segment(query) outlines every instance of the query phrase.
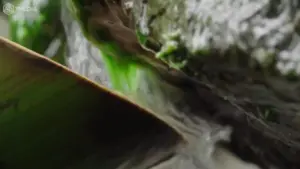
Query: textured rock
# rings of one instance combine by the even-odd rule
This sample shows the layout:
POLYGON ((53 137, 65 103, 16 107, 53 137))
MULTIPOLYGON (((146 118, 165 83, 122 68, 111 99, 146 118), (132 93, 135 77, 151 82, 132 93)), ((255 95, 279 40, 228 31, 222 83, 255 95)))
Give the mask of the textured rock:
POLYGON ((68 5, 67 0, 62 4, 61 11, 61 19, 64 25, 64 29, 66 34, 68 47, 67 45, 66 62, 67 66, 75 72, 80 74, 88 78, 109 88, 112 87, 111 86, 105 66, 102 59, 100 50, 91 44, 84 36, 77 21, 72 17, 67 5, 68 5))
POLYGON ((240 50, 248 55, 263 66, 268 66, 276 60, 274 67, 283 74, 294 73, 300 74, 300 58, 298 54, 300 50, 299 36, 300 32, 299 28, 300 18, 300 2, 296 0, 153 0, 143 3, 146 1, 135 0, 134 13, 140 31, 146 35, 149 34, 164 45, 170 45, 170 34, 175 32, 179 33, 176 41, 178 46, 184 46, 192 55, 203 56, 212 54, 216 50, 220 53, 231 51, 240 50))

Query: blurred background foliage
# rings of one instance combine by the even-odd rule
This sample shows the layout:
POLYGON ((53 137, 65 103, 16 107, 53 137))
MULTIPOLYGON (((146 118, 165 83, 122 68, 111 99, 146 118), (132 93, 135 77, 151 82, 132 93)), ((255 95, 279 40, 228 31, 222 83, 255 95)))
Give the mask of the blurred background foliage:
POLYGON ((84 36, 81 31, 78 23, 72 15, 69 6, 68 1, 52 0, 1 0, 1 4, 2 8, 0 16, 0 35, 6 37, 15 42, 38 53, 50 58, 70 68, 74 71, 88 78, 106 86, 107 87, 111 88, 111 86, 101 53, 96 47, 92 46, 88 40, 84 36))

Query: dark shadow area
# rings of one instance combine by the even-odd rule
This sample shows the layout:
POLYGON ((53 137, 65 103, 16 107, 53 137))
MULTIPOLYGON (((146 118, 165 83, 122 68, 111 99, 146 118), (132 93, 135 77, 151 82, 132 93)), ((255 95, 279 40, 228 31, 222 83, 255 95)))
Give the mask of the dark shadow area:
POLYGON ((115 105, 109 105, 111 101, 104 103, 108 108, 105 113, 101 113, 90 119, 87 126, 90 133, 96 142, 100 145, 101 153, 97 155, 105 162, 103 163, 111 163, 111 165, 117 165, 119 159, 121 163, 133 158, 139 163, 141 163, 145 160, 149 159, 152 154, 148 154, 149 151, 154 151, 151 153, 166 153, 167 150, 170 152, 166 154, 172 154, 172 149, 181 139, 179 135, 171 128, 159 120, 143 111, 130 106, 125 106, 122 102, 115 100, 116 101, 115 105))
POLYGON ((98 102, 100 106, 96 110, 91 107, 85 109, 92 115, 86 122, 85 129, 86 133, 99 147, 98 151, 94 153, 94 161, 101 162, 101 166, 105 166, 108 168, 116 168, 121 163, 123 163, 129 160, 137 165, 147 161, 154 161, 150 163, 155 163, 173 154, 175 150, 175 146, 183 140, 179 134, 169 126, 148 112, 132 104, 128 104, 129 102, 111 97, 111 94, 99 90, 97 94, 98 99, 93 99, 93 102, 98 102))

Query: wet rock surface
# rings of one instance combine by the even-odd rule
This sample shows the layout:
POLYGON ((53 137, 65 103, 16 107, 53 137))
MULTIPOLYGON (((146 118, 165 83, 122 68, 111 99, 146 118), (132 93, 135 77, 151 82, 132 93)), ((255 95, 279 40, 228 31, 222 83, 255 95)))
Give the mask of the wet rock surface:
POLYGON ((168 45, 170 41, 170 34, 179 33, 176 41, 178 46, 182 46, 187 49, 191 56, 198 57, 210 56, 217 53, 212 52, 217 50, 219 55, 223 55, 224 52, 232 51, 230 57, 242 57, 240 56, 233 56, 234 51, 238 50, 243 52, 250 58, 264 66, 269 66, 275 64, 271 66, 283 74, 294 73, 300 74, 300 69, 299 62, 300 58, 298 54, 300 50, 299 36, 300 10, 300 2, 295 0, 159 0, 145 1, 135 0, 133 10, 137 23, 137 27, 144 35, 151 36, 164 45, 168 45))

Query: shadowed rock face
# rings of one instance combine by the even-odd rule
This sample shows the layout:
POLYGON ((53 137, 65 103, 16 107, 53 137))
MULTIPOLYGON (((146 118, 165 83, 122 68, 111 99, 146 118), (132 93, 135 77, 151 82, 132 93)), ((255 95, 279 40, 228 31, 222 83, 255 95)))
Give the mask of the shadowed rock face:
POLYGON ((191 55, 200 54, 200 56, 210 55, 213 51, 218 50, 220 54, 226 51, 233 51, 238 50, 242 51, 259 63, 264 66, 268 66, 276 60, 274 68, 283 74, 287 74, 292 72, 300 74, 299 56, 300 48, 299 38, 300 30, 300 2, 296 0, 154 0, 148 1, 134 0, 134 6, 133 11, 137 24, 137 28, 145 35, 150 35, 165 46, 171 44, 187 48, 191 55), (174 38, 174 33, 178 34, 175 41, 174 38))

